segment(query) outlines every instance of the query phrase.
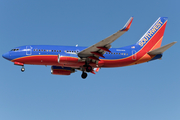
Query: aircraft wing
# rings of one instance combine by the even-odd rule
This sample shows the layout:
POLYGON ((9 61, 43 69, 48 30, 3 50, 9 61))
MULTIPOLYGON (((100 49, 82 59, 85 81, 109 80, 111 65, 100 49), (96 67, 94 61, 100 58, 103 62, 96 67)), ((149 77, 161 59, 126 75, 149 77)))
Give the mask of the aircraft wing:
POLYGON ((131 17, 122 29, 113 34, 112 35, 97 43, 79 52, 78 55, 81 58, 89 58, 95 60, 99 60, 99 57, 105 57, 102 55, 106 52, 110 52, 109 50, 111 46, 110 44, 113 42, 127 31, 128 31, 130 27, 133 20, 133 17, 131 17))

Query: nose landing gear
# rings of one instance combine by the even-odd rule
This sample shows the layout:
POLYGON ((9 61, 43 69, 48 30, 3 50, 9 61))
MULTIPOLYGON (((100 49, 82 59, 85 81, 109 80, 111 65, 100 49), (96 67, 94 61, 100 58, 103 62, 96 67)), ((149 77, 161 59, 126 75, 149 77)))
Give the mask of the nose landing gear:
POLYGON ((25 71, 24 64, 25 63, 15 62, 14 61, 14 65, 22 66, 21 71, 24 72, 25 71))
POLYGON ((22 66, 21 71, 24 72, 25 70, 24 66, 22 66))

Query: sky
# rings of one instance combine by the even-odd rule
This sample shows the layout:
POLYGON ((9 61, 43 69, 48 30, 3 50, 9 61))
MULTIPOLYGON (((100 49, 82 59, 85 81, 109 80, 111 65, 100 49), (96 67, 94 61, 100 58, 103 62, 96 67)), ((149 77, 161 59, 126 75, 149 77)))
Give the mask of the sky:
POLYGON ((149 1, 141 0, 87 0, 20 0, 0 0, 0 55, 7 52, 16 47, 26 45, 67 45, 74 46, 78 44, 80 46, 90 46, 102 40, 122 28, 129 18, 134 15, 134 18, 130 30, 112 43, 112 47, 122 47, 136 43, 141 37, 159 17, 168 17, 168 21, 163 39, 162 46, 177 40, 177 43, 164 53, 162 60, 158 60, 133 66, 114 68, 102 68, 96 75, 88 73, 88 77, 84 81, 81 77, 81 72, 79 71, 68 76, 64 76, 52 75, 50 71, 50 66, 25 65, 26 72, 22 73, 20 66, 16 66, 11 62, 0 57, 0 119, 3 120, 122 120, 180 120, 180 65, 179 44, 180 24, 179 7, 180 1, 176 0, 153 0, 149 1))

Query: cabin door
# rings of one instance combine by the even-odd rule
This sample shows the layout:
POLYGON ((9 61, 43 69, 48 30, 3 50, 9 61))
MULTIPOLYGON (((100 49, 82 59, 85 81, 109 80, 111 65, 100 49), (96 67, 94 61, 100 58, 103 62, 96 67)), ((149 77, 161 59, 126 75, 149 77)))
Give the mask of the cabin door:
POLYGON ((136 60, 137 55, 136 57, 136 51, 134 50, 132 50, 132 60, 136 60))
POLYGON ((32 47, 30 46, 26 46, 26 55, 31 55, 32 53, 32 47))

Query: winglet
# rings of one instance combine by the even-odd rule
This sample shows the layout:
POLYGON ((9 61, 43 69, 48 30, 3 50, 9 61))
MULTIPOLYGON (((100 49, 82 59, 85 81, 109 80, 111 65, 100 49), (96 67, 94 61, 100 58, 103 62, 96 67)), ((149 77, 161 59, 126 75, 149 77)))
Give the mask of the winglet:
POLYGON ((123 29, 120 30, 122 31, 128 31, 130 27, 134 17, 130 17, 130 18, 123 28, 123 29))
POLYGON ((156 49, 149 52, 147 53, 150 55, 156 55, 161 54, 168 49, 177 42, 173 42, 171 43, 170 43, 161 47, 156 49))

